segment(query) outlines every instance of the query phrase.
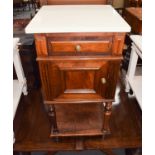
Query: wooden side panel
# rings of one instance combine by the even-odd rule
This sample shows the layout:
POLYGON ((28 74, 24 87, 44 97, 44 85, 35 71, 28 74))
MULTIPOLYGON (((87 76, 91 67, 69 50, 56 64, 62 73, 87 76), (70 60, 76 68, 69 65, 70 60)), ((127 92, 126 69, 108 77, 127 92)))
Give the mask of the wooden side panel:
POLYGON ((115 94, 116 86, 118 80, 120 68, 120 61, 111 61, 110 63, 109 61, 108 72, 108 76, 107 74, 108 80, 107 78, 106 93, 106 98, 114 98, 115 94))
POLYGON ((57 96, 63 92, 63 78, 62 80, 63 75, 62 75, 63 73, 57 68, 59 67, 50 62, 42 62, 40 63, 39 64, 40 72, 42 87, 42 91, 44 98, 44 100, 52 100, 57 97, 57 96))
POLYGON ((37 54, 37 56, 47 56, 48 55, 47 46, 46 37, 43 35, 34 35, 35 39, 36 48, 37 54))
POLYGON ((122 53, 124 45, 125 33, 121 33, 119 34, 115 34, 113 38, 113 44, 112 51, 113 55, 122 55, 122 53))

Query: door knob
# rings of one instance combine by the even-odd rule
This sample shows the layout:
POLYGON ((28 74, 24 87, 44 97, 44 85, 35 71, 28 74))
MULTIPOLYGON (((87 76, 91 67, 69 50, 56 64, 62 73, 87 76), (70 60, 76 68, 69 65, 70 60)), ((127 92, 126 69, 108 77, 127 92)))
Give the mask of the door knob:
POLYGON ((105 78, 101 78, 101 83, 104 84, 106 83, 106 79, 105 78))
POLYGON ((76 48, 77 53, 78 52, 81 50, 81 46, 80 45, 76 45, 75 50, 76 48))

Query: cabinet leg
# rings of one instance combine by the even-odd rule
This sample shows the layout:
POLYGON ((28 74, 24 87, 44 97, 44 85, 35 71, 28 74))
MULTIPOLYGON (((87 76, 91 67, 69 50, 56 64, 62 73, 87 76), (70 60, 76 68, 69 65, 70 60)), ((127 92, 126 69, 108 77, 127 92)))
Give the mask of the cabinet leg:
POLYGON ((103 116, 104 114, 103 118, 104 116, 103 121, 103 125, 102 132, 103 130, 103 135, 108 134, 110 134, 110 127, 109 122, 110 124, 110 119, 112 111, 112 102, 106 102, 104 108, 104 112, 103 116))
POLYGON ((52 129, 53 133, 56 133, 54 134, 58 133, 58 130, 56 117, 55 106, 54 105, 50 105, 49 108, 49 113, 48 113, 50 117, 50 120, 52 125, 52 129))

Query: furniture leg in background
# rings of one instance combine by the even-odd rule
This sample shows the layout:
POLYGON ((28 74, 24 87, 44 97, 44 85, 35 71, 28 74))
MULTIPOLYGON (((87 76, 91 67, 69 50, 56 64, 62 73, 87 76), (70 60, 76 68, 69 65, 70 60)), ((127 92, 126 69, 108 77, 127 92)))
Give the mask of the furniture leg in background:
POLYGON ((18 46, 19 38, 14 38, 13 43, 14 44, 13 49, 13 61, 15 69, 17 75, 17 79, 15 80, 13 80, 13 119, 14 119, 16 112, 22 93, 25 95, 27 95, 28 94, 27 87, 26 79, 24 73, 21 62, 19 52, 18 46))
POLYGON ((142 60, 142 55, 141 40, 141 36, 139 35, 132 35, 130 36, 133 42, 132 44, 132 48, 131 53, 129 65, 126 77, 126 87, 125 91, 129 93, 130 87, 134 93, 137 100, 141 108, 142 108, 142 79, 141 68, 138 70, 137 65, 138 58, 139 56, 142 60), (137 73, 139 75, 136 75, 136 71, 137 73))

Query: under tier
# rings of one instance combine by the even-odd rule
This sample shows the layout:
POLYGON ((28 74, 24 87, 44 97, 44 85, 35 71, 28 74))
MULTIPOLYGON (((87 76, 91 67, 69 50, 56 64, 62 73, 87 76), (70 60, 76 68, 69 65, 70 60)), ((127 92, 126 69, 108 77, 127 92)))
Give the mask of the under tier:
POLYGON ((104 107, 102 103, 94 104, 89 104, 75 104, 55 105, 56 119, 58 128, 58 132, 53 132, 53 126, 51 132, 50 137, 56 137, 75 136, 96 136, 103 135, 102 129, 103 125, 103 113, 104 107))

